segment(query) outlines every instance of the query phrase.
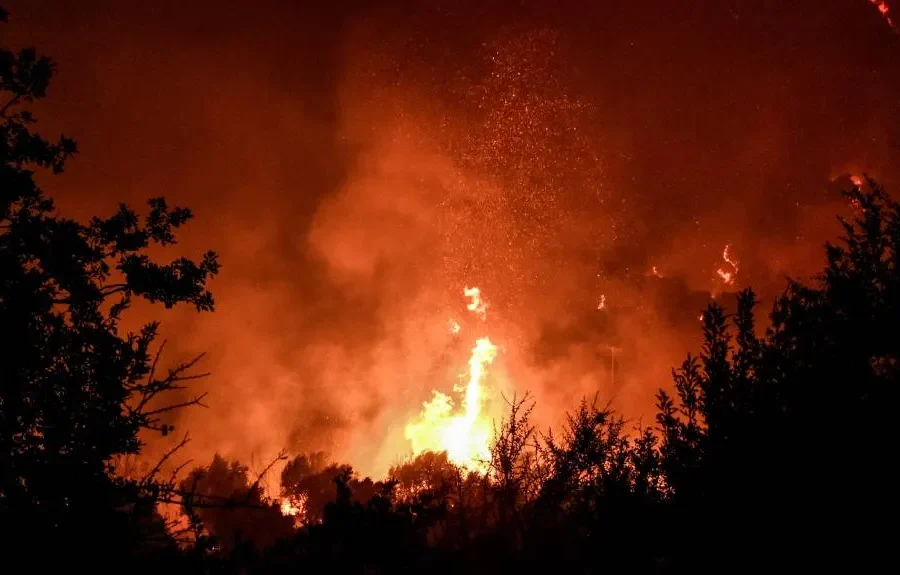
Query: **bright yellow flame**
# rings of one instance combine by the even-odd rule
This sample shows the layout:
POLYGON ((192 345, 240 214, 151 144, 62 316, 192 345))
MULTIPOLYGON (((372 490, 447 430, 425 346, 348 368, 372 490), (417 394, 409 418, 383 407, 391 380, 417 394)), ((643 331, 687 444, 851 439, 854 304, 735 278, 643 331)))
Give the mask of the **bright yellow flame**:
POLYGON ((408 424, 405 429, 405 436, 411 443, 413 453, 417 455, 425 451, 446 452, 449 461, 465 469, 482 472, 486 471, 490 453, 491 424, 487 417, 483 417, 482 410, 485 399, 483 385, 487 366, 493 362, 497 354, 497 347, 486 337, 477 340, 469 360, 469 378, 464 390, 462 413, 453 414, 453 400, 442 392, 434 391, 432 400, 424 403, 418 419, 408 424))

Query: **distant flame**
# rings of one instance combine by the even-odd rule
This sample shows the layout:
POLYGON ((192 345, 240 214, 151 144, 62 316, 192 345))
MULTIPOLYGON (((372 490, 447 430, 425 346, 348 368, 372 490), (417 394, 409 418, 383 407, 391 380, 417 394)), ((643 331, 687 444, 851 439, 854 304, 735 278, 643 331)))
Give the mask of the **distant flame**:
POLYGON ((295 525, 298 526, 302 525, 305 520, 306 510, 306 504, 307 498, 306 494, 302 494, 298 497, 285 497, 281 499, 280 508, 282 515, 292 517, 295 519, 295 525))
POLYGON ((734 284, 739 268, 738 266, 739 262, 731 258, 730 251, 730 245, 726 245, 723 251, 722 258, 731 268, 731 271, 727 270, 723 267, 719 267, 716 272, 725 285, 730 285, 734 284))
POLYGON ((853 174, 850 178, 853 184, 858 188, 862 188, 863 182, 861 178, 853 174))
POLYGON ((475 313, 483 320, 486 318, 487 304, 482 299, 480 289, 476 287, 470 288, 465 286, 464 291, 464 297, 471 298, 471 302, 467 305, 467 309, 475 313))
POLYGON ((875 5, 884 18, 887 24, 893 28, 893 23, 891 18, 889 14, 890 9, 886 1, 882 0, 869 0, 871 4, 875 5))
POLYGON ((605 294, 601 294, 599 302, 597 308, 598 310, 602 310, 605 309, 606 305, 606 298, 605 294))

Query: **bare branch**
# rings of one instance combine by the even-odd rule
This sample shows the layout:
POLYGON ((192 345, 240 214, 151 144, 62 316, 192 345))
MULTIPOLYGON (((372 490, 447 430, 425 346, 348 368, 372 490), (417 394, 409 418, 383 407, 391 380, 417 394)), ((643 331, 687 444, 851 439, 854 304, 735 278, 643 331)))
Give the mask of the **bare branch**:
MULTIPOLYGON (((206 495, 202 495, 201 501, 193 500, 189 503, 192 508, 207 509, 249 508, 254 509, 268 509, 272 506, 265 504, 248 503, 249 500, 241 501, 229 497, 206 495)), ((157 502, 181 505, 184 503, 184 493, 180 492, 174 492, 180 499, 168 497, 160 497, 157 502)), ((197 494, 189 494, 193 498, 197 494)))
POLYGON ((146 412, 140 414, 144 417, 149 418, 155 415, 194 405, 197 405, 203 407, 209 407, 201 402, 203 398, 208 395, 208 391, 203 393, 188 401, 169 405, 146 412))
POLYGON ((153 468, 147 473, 145 477, 141 479, 140 484, 145 485, 149 483, 168 459, 176 452, 186 445, 190 441, 188 434, 185 434, 181 441, 170 449, 166 451, 153 468))
POLYGON ((160 358, 163 352, 167 342, 168 341, 164 339, 161 343, 156 353, 153 361, 147 378, 150 382, 154 381, 156 369, 160 358))
POLYGON ((0 116, 4 117, 8 109, 19 101, 21 94, 15 94, 12 98, 5 103, 0 110, 0 116))
POLYGON ((176 478, 184 468, 188 465, 193 462, 193 459, 188 459, 178 466, 173 470, 169 480, 169 484, 174 484, 176 478))
POLYGON ((282 449, 270 463, 260 472, 248 491, 247 496, 248 501, 251 495, 259 486, 261 480, 274 466, 277 462, 287 460, 287 455, 286 450, 282 449))

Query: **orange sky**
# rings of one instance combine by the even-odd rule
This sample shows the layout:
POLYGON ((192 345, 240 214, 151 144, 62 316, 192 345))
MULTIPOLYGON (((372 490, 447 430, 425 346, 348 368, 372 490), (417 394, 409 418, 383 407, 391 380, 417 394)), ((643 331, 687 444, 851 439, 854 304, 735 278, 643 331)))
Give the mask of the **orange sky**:
POLYGON ((58 61, 59 75, 37 111, 44 133, 64 132, 78 139, 81 152, 64 175, 44 182, 66 216, 83 217, 157 194, 192 208, 198 216, 180 245, 187 254, 214 247, 223 261, 215 315, 199 316, 186 310, 162 315, 173 359, 207 350, 211 407, 179 422, 194 438, 191 455, 203 459, 216 450, 251 462, 265 460, 279 450, 325 449, 368 472, 379 473, 403 451, 402 426, 434 388, 450 389, 476 336, 487 335, 505 350, 496 363, 497 378, 511 389, 536 393, 542 424, 586 394, 599 393, 630 416, 650 418, 654 389, 667 383, 669 368, 697 341, 696 313, 722 285, 716 274, 725 244, 741 264, 735 287, 752 285, 768 296, 778 292, 786 275, 804 276, 822 265, 821 242, 837 233, 833 217, 843 206, 832 178, 866 171, 900 195, 900 37, 869 1, 722 1, 621 3, 448 1, 299 3, 281 2, 55 2, 34 0, 4 2, 13 15, 3 32, 6 46, 35 45, 58 61), (462 288, 477 284, 491 305, 486 323, 467 317, 462 288), (621 348, 614 382, 609 370, 609 345, 621 348), (446 326, 451 317, 462 324, 462 337, 452 337, 446 326))

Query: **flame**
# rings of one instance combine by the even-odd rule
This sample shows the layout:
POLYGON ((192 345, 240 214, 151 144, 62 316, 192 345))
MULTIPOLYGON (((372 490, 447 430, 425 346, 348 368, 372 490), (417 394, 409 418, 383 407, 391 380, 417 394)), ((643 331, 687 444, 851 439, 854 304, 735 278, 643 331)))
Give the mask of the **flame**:
POLYGON ((886 1, 882 0, 868 0, 871 4, 875 5, 884 18, 887 24, 893 28, 893 23, 891 18, 889 14, 890 9, 886 1))
POLYGON ((469 378, 464 390, 462 413, 453 415, 453 401, 449 396, 434 390, 432 400, 424 403, 422 411, 417 420, 408 424, 405 429, 405 436, 411 442, 413 454, 417 455, 425 451, 446 451, 449 461, 463 468, 475 471, 485 471, 490 452, 491 424, 482 414, 484 399, 483 381, 486 374, 486 368, 496 357, 497 347, 486 337, 477 340, 469 360, 469 378))
POLYGON ((606 305, 606 298, 605 294, 601 294, 599 302, 597 308, 598 310, 602 310, 605 309, 606 305))
POLYGON ((467 309, 477 314, 482 320, 486 319, 487 304, 481 299, 481 293, 479 288, 475 287, 471 288, 465 286, 464 291, 464 296, 473 300, 467 305, 467 309))
POLYGON ((282 515, 292 517, 295 519, 295 526, 299 527, 305 522, 307 494, 302 494, 298 497, 285 497, 281 499, 280 508, 282 515))
POLYGON ((862 179, 859 176, 853 175, 850 178, 853 184, 858 188, 862 188, 863 183, 862 179))
POLYGON ((730 243, 724 247, 722 257, 725 262, 731 266, 732 270, 729 271, 720 266, 716 272, 725 285, 730 285, 734 284, 739 269, 737 260, 733 260, 730 255, 730 243))
MULTIPOLYGON (((468 381, 464 387, 456 386, 453 390, 463 394, 460 412, 454 413, 454 402, 450 396, 435 390, 432 399, 424 403, 422 410, 417 418, 406 425, 404 435, 411 444, 413 454, 418 455, 424 451, 446 452, 450 462, 466 470, 485 472, 490 455, 491 421, 482 413, 486 397, 484 386, 487 368, 497 356, 497 348, 487 336, 476 340, 469 359, 468 381)), ((466 288, 463 293, 473 301, 466 307, 483 318, 486 306, 482 302, 478 288, 466 288)))

